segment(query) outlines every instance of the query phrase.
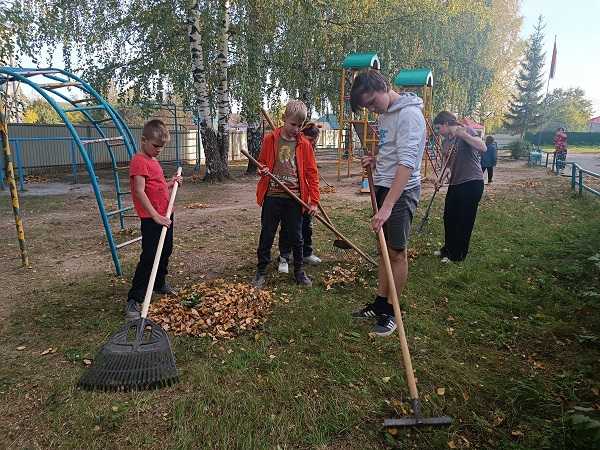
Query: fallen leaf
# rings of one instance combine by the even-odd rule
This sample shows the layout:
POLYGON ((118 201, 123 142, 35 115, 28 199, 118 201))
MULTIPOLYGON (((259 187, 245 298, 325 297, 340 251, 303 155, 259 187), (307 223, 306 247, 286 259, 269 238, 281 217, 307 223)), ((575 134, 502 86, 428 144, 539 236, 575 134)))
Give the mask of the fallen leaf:
POLYGON ((511 433, 511 435, 516 437, 520 437, 524 436, 524 433, 522 431, 518 430, 513 430, 511 433))
POLYGON ((468 393, 467 392, 463 392, 462 395, 464 400, 467 401, 468 401, 470 397, 468 393))
POLYGON ((52 351, 53 353, 53 348, 51 347, 47 349, 40 353, 42 354, 39 355, 46 355, 51 353, 52 351))
POLYGON ((112 408, 111 408, 113 412, 117 412, 119 410, 118 406, 112 406, 112 408))
POLYGON ((83 361, 84 365, 88 366, 92 364, 92 360, 88 359, 83 359, 83 361))
POLYGON ((276 358, 276 355, 271 354, 270 356, 269 354, 269 358, 272 359, 276 358))
POLYGON ((25 347, 27 346, 20 346, 16 348, 17 351, 21 351, 27 348, 25 347))
POLYGON ((445 389, 444 387, 440 387, 436 389, 436 391, 437 395, 442 396, 446 395, 445 394, 445 389))
POLYGON ((454 441, 453 442, 452 440, 448 442, 448 447, 451 449, 456 449, 457 447, 454 441))
POLYGON ((383 377, 382 380, 384 383, 388 383, 390 381, 391 377, 383 377))

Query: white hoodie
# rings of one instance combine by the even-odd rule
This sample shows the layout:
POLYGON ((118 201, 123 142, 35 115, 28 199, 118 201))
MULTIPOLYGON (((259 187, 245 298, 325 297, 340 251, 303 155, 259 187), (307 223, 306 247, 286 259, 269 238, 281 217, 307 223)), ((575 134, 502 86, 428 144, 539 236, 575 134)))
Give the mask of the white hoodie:
POLYGON ((377 157, 374 178, 374 185, 390 188, 395 177, 398 165, 405 166, 413 171, 404 189, 408 190, 419 186, 421 181, 420 168, 426 141, 426 125, 422 110, 423 106, 423 100, 413 93, 403 93, 389 108, 387 112, 380 115, 378 119, 379 131, 379 151, 377 157))

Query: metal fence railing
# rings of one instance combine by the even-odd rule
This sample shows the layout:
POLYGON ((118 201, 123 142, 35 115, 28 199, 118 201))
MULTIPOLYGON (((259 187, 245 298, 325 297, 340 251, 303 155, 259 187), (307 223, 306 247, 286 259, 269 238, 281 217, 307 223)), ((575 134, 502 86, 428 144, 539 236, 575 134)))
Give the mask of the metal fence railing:
MULTIPOLYGON (((581 195, 586 191, 596 196, 600 197, 600 174, 584 168, 575 162, 562 162, 563 167, 571 166, 570 179, 571 189, 581 195)), ((555 152, 545 152, 546 155, 544 164, 546 168, 550 168, 552 173, 558 175, 561 173, 559 165, 557 162, 555 152)), ((528 164, 531 166, 538 165, 542 165, 542 152, 530 152, 528 164)))
MULTIPOLYGON (((74 183, 78 182, 79 172, 85 172, 84 163, 75 143, 64 126, 58 125, 11 124, 9 142, 14 155, 15 169, 20 190, 24 191, 27 176, 41 172, 45 175, 70 172, 74 183)), ((205 161, 201 140, 198 137, 198 130, 180 126, 178 130, 171 130, 171 141, 159 155, 159 160, 164 163, 171 163, 193 165, 196 172, 205 161)), ((111 158, 103 142, 87 145, 89 157, 96 168, 111 168, 111 158)), ((240 148, 246 149, 246 130, 230 129, 230 151, 229 160, 245 159, 241 156, 240 148)), ((95 139, 97 131, 89 125, 76 126, 78 134, 87 139, 95 139)), ((114 147, 113 151, 118 165, 127 165, 129 159, 125 148, 114 147)), ((5 189, 4 158, 0 155, 0 189, 5 189)), ((141 137, 141 128, 131 128, 131 132, 137 143, 141 137)), ((117 131, 109 127, 102 129, 108 137, 117 136, 117 131)))
POLYGON ((579 164, 572 162, 567 162, 566 165, 571 165, 571 186, 573 190, 578 192, 579 195, 582 195, 584 191, 590 192, 596 196, 600 197, 600 174, 591 171, 583 168, 579 164))

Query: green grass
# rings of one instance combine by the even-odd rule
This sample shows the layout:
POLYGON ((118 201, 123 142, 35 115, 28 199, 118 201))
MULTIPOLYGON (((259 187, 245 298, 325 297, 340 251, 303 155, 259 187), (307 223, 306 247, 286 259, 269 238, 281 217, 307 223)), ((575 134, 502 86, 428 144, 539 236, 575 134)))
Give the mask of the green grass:
MULTIPOLYGON (((122 305, 127 285, 101 274, 69 285, 57 284, 36 292, 34 297, 24 299, 9 320, 3 337, 4 360, 0 368, 0 442, 2 447, 29 448, 165 448, 274 449, 279 448, 356 449, 401 448, 442 449, 451 441, 456 447, 504 449, 558 449, 591 448, 584 433, 569 425, 574 407, 599 409, 600 367, 600 269, 593 257, 600 252, 600 201, 572 196, 567 188, 546 185, 487 196, 482 201, 468 259, 462 264, 441 265, 430 253, 441 244, 441 199, 437 202, 426 234, 414 237, 412 244, 420 254, 411 266, 409 285, 401 299, 407 312, 405 322, 425 415, 450 415, 456 420, 449 429, 403 429, 394 437, 380 430, 382 419, 407 411, 407 392, 397 338, 371 339, 369 324, 352 323, 348 313, 372 297, 376 272, 364 264, 360 270, 364 283, 327 290, 319 283, 311 290, 300 290, 276 274, 270 285, 289 295, 290 302, 279 301, 263 330, 233 340, 214 344, 207 340, 182 337, 173 339, 182 383, 157 392, 99 394, 83 392, 73 387, 83 370, 83 358, 92 357, 100 344, 121 324, 122 305), (59 349, 54 355, 40 356, 39 352, 51 346, 59 349), (444 396, 436 394, 439 387, 445 388, 444 396)), ((331 211, 334 221, 363 247, 372 247, 372 234, 363 231, 368 210, 340 204, 331 211)), ((253 267, 253 236, 241 236, 247 240, 247 263, 236 275, 250 277, 253 267)), ((326 254, 331 238, 319 230, 317 245, 321 254, 326 254)), ((335 264, 331 262, 309 272, 315 277, 335 264)), ((584 415, 595 420, 597 412, 584 411, 584 415)))
MULTIPOLYGON (((600 146, 574 146, 568 145, 568 153, 578 154, 583 153, 600 153, 600 146)), ((543 145, 542 148, 544 152, 551 153, 555 150, 553 146, 547 145, 543 145)))

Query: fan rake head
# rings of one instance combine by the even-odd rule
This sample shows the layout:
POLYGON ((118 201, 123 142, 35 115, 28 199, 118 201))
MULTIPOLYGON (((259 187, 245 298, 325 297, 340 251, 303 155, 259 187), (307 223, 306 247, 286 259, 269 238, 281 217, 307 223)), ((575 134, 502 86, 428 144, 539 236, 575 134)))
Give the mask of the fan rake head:
POLYGON ((140 318, 122 326, 99 351, 92 365, 84 374, 77 385, 87 390, 118 391, 145 390, 156 389, 174 384, 180 380, 169 338, 165 331, 157 324, 148 319, 140 318))

